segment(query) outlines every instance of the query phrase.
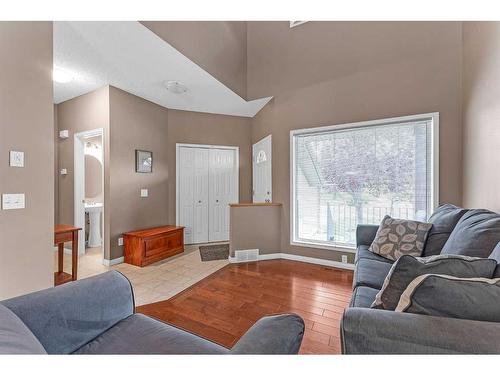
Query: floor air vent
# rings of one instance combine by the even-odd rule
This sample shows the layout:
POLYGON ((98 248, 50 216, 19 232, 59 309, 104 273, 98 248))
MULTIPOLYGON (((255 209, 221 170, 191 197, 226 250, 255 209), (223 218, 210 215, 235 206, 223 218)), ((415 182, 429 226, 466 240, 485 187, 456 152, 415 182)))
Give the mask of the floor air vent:
POLYGON ((245 262, 256 261, 258 260, 259 250, 257 249, 251 249, 249 250, 236 250, 235 252, 236 262, 245 262))

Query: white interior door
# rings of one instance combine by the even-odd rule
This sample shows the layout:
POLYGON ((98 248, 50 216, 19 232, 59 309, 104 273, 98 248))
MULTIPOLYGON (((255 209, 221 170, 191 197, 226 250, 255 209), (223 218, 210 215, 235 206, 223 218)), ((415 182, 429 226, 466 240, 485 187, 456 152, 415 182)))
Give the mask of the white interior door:
POLYGON ((212 146, 178 145, 177 160, 177 224, 185 227, 184 234, 185 244, 203 243, 229 240, 229 203, 238 203, 239 189, 238 183, 239 173, 238 148, 219 148, 212 146))
POLYGON ((184 230, 184 241, 188 244, 193 243, 194 207, 194 148, 181 147, 178 154, 179 160, 177 173, 179 178, 178 195, 178 224, 185 227, 184 230))
POLYGON ((272 202, 272 136, 270 135, 253 145, 252 153, 253 157, 253 203, 272 202))
POLYGON ((235 151, 230 149, 215 149, 210 149, 209 176, 209 241, 225 241, 229 240, 229 204, 237 202, 238 198, 236 187, 237 183, 237 173, 235 151))
POLYGON ((181 147, 179 151, 179 168, 178 172, 179 176, 179 204, 178 202, 179 215, 178 224, 185 227, 185 243, 201 243, 208 242, 208 184, 209 162, 209 150, 199 148, 181 147))
POLYGON ((208 220, 209 206, 209 150, 201 148, 194 151, 194 161, 195 165, 194 170, 194 208, 193 243, 204 243, 209 241, 209 224, 208 220))

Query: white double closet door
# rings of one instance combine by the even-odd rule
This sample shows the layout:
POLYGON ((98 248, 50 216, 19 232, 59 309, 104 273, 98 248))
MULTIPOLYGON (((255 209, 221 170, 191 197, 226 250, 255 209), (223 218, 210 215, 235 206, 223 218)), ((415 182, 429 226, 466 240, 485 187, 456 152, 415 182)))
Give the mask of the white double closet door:
POLYGON ((178 213, 178 225, 185 226, 185 244, 203 243, 229 240, 229 204, 238 202, 238 149, 227 148, 179 146, 178 155, 178 186, 177 203, 178 213))

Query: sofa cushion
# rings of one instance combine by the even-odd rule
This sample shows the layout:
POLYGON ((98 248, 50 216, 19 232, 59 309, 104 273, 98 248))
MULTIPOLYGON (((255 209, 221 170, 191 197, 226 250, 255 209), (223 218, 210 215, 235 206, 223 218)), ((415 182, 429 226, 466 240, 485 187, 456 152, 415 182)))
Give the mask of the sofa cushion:
POLYGON ((461 217, 469 210, 450 204, 444 204, 439 206, 431 216, 428 221, 433 224, 433 226, 430 231, 426 242, 422 256, 428 256, 440 254, 441 251, 461 217))
POLYGON ((360 286, 367 286, 373 288, 380 289, 382 286, 384 281, 392 266, 392 263, 389 263, 371 259, 359 259, 356 265, 353 278, 353 288, 360 286))
POLYGON ((411 282, 417 277, 426 274, 442 274, 460 277, 491 277, 496 267, 496 261, 492 259, 474 258, 456 255, 444 255, 440 255, 423 258, 417 258, 410 256, 402 256, 399 260, 395 262, 387 276, 380 291, 377 295, 374 303, 371 307, 389 310, 394 310, 397 306, 402 294, 411 282))
POLYGON ((426 240, 432 224, 416 221, 401 219, 396 219, 392 218, 387 214, 382 220, 374 240, 369 249, 371 251, 386 258, 394 261, 404 254, 408 255, 419 256, 422 254, 426 240))
POLYGON ((47 353, 41 344, 21 320, 8 308, 0 304, 0 354, 47 354, 47 353))
POLYGON ((245 333, 231 349, 231 354, 249 354, 253 355, 272 354, 298 354, 304 334, 305 326, 303 319, 299 315, 293 314, 281 314, 262 317, 245 333))
POLYGON ((359 245, 357 249, 355 257, 355 264, 357 264, 358 260, 361 259, 370 259, 392 264, 394 262, 393 261, 383 257, 370 251, 368 245, 359 245))
POLYGON ((374 239, 378 230, 379 226, 380 225, 364 224, 358 224, 356 228, 356 246, 365 245, 370 246, 374 239))
POLYGON ((493 259, 497 261, 497 266, 494 273, 493 274, 492 278, 499 278, 500 276, 500 241, 495 247, 494 249, 488 258, 491 259, 493 259))
POLYGON ((476 257, 487 258, 500 240, 500 215, 490 211, 482 209, 474 209, 465 213, 459 221, 442 250, 441 254, 455 254, 476 257))
POLYGON ((228 350, 214 343, 183 330, 161 322, 141 314, 134 314, 123 320, 93 340, 76 351, 74 354, 227 354, 228 350))
POLYGON ((105 273, 55 287, 2 301, 3 305, 7 307, 16 314, 37 338, 49 354, 69 354, 91 341, 123 319, 133 314, 134 310, 134 303, 131 284, 125 276, 116 271, 110 271, 105 273))
POLYGON ((371 306, 375 299, 375 297, 379 290, 377 289, 365 286, 359 286, 354 289, 350 303, 350 307, 362 307, 367 308, 371 306))
POLYGON ((481 321, 500 322, 500 278, 495 279, 483 278, 457 278, 452 276, 427 274, 418 277, 412 281, 402 295, 395 311, 435 316, 481 321))

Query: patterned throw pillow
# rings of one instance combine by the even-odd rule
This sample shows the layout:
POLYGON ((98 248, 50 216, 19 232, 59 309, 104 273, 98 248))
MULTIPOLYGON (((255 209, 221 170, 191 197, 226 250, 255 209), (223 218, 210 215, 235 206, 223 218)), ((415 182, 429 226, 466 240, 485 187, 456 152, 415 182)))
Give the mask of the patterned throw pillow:
POLYGON ((421 256, 428 234, 433 224, 421 222, 401 219, 396 219, 392 218, 387 214, 383 219, 374 240, 369 249, 372 252, 388 259, 395 261, 403 255, 421 256))

